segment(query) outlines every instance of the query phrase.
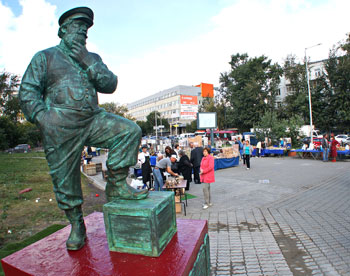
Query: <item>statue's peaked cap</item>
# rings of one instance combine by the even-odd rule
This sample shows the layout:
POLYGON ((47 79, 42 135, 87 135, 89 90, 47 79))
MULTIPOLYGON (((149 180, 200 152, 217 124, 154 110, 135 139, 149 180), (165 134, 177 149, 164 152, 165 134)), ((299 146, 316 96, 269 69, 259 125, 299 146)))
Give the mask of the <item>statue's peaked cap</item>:
POLYGON ((83 20, 89 24, 89 29, 93 24, 94 14, 92 10, 90 8, 86 7, 78 7, 67 11, 61 15, 58 22, 60 27, 64 22, 67 19, 79 19, 83 20))

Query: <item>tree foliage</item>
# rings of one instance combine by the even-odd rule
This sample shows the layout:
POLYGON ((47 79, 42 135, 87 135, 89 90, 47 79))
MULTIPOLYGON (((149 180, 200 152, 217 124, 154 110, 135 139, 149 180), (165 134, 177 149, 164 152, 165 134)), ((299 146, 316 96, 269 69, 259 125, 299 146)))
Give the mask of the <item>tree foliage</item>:
POLYGON ((6 72, 2 72, 0 75, 0 115, 4 115, 9 117, 12 121, 16 122, 20 111, 19 99, 16 97, 19 85, 19 76, 6 72))
MULTIPOLYGON (((345 42, 341 42, 330 51, 328 60, 326 61, 325 66, 327 76, 327 80, 324 84, 326 92, 329 98, 328 118, 332 121, 332 125, 336 130, 350 132, 350 57, 350 35, 349 33, 345 42)), ((329 130, 333 130, 330 127, 329 130)))
POLYGON ((154 126, 156 126, 156 120, 157 122, 157 126, 163 125, 165 127, 161 130, 163 131, 158 130, 158 135, 162 132, 169 130, 169 124, 166 118, 161 117, 161 115, 158 111, 154 111, 150 113, 149 113, 146 118, 146 121, 136 121, 136 122, 140 127, 142 130, 142 135, 147 135, 154 134, 157 132, 154 130, 154 126))
POLYGON ((284 100, 284 114, 280 117, 287 118, 296 114, 300 115, 303 119, 305 123, 309 123, 309 112, 308 95, 306 75, 306 69, 305 65, 301 64, 296 61, 296 56, 290 54, 285 60, 283 68, 284 75, 287 81, 287 94, 284 100))
POLYGON ((220 80, 220 93, 223 98, 229 105, 226 115, 228 125, 239 128, 241 131, 248 130, 264 115, 266 111, 275 109, 275 101, 279 82, 283 71, 281 67, 277 64, 272 64, 271 60, 264 56, 249 58, 247 54, 237 54, 231 56, 231 61, 228 63, 232 66, 230 72, 221 73, 220 80))
POLYGON ((260 120, 255 126, 255 132, 258 139, 263 141, 266 138, 270 138, 273 144, 278 144, 278 140, 282 138, 291 137, 293 147, 296 147, 300 145, 299 129, 303 123, 303 120, 300 115, 295 115, 289 118, 285 119, 278 118, 277 113, 268 111, 264 114, 260 120))
POLYGON ((121 105, 117 103, 111 102, 102 104, 98 105, 102 108, 104 108, 107 112, 115 114, 126 118, 130 120, 135 120, 135 118, 128 114, 128 109, 125 105, 121 105))
POLYGON ((223 129, 227 128, 227 120, 226 111, 227 109, 225 100, 219 95, 218 95, 213 98, 203 98, 202 103, 199 109, 200 112, 216 112, 217 114, 217 121, 218 127, 219 129, 223 129))

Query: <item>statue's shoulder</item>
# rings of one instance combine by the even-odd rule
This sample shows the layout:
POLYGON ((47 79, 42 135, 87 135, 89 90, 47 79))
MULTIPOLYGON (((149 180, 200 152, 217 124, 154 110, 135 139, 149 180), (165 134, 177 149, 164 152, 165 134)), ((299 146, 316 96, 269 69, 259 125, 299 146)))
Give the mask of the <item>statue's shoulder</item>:
POLYGON ((98 54, 93 52, 89 52, 89 54, 93 56, 95 59, 95 60, 102 61, 102 59, 98 54))
POLYGON ((58 44, 57 46, 51 47, 43 50, 39 52, 39 53, 41 52, 47 55, 48 54, 53 54, 59 51, 59 49, 58 44))

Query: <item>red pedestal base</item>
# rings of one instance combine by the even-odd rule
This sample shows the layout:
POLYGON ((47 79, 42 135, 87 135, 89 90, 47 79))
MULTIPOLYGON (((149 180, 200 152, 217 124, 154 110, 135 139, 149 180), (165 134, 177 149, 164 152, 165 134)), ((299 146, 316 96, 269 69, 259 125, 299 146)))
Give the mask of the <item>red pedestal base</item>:
POLYGON ((4 271, 6 276, 24 276, 33 275, 38 276, 61 275, 82 275, 86 276, 94 275, 98 276, 105 275, 172 275, 177 276, 182 275, 186 275, 190 272, 197 257, 200 247, 203 243, 204 238, 208 231, 207 221, 203 220, 177 220, 177 225, 178 231, 174 236, 171 241, 159 257, 149 257, 124 253, 110 252, 108 248, 103 219, 103 214, 97 212, 90 215, 85 218, 88 239, 86 244, 80 251, 67 251, 65 244, 70 232, 70 225, 41 240, 1 260, 4 271))

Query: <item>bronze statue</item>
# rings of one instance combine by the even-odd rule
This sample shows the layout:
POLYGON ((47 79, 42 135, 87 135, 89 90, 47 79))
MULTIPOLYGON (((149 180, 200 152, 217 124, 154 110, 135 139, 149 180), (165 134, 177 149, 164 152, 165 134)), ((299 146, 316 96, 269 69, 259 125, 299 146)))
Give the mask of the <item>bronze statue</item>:
POLYGON ((113 93, 117 86, 117 78, 102 61, 99 55, 87 51, 86 47, 87 31, 93 24, 93 11, 86 7, 78 7, 65 12, 60 18, 58 35, 61 39, 60 45, 38 52, 31 61, 23 77, 19 93, 22 110, 29 121, 35 123, 39 128, 43 137, 43 144, 53 182, 55 195, 60 209, 64 210, 72 226, 71 232, 66 244, 68 250, 78 250, 85 244, 86 232, 81 206, 83 202, 81 187, 80 168, 81 153, 85 145, 109 149, 108 159, 106 163, 108 170, 108 177, 106 187, 106 195, 108 202, 117 198, 130 199, 140 199, 147 198, 148 190, 135 190, 126 183, 128 168, 136 163, 138 148, 141 138, 141 130, 135 123, 122 117, 107 112, 98 106, 97 92, 106 93, 113 93))

